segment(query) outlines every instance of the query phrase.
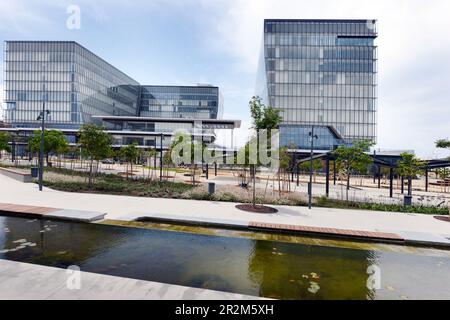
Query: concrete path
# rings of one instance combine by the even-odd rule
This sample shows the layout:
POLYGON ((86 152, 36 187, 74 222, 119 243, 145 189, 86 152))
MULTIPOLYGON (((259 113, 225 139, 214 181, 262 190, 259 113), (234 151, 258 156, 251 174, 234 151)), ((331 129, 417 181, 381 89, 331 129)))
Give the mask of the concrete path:
POLYGON ((128 221, 143 217, 174 217, 181 220, 191 220, 200 221, 219 220, 225 223, 247 225, 251 222, 271 223, 312 227, 329 228, 375 232, 395 233, 406 239, 412 239, 416 241, 433 242, 450 245, 450 222, 436 220, 433 216, 426 215, 382 212, 320 208, 309 210, 305 207, 295 207, 277 206, 279 213, 271 215, 265 215, 249 213, 238 210, 233 203, 155 198, 141 198, 137 197, 70 193, 52 190, 45 188, 41 194, 35 184, 24 184, 4 176, 0 176, 0 202, 88 211, 99 212, 106 212, 106 219, 126 220, 128 221))
POLYGON ((160 283, 84 272, 80 272, 80 289, 70 290, 67 284, 73 285, 78 283, 70 280, 68 270, 19 262, 0 260, 0 299, 17 300, 77 300, 81 299, 86 300, 94 299, 99 300, 210 300, 248 300, 261 298, 237 294, 160 283))

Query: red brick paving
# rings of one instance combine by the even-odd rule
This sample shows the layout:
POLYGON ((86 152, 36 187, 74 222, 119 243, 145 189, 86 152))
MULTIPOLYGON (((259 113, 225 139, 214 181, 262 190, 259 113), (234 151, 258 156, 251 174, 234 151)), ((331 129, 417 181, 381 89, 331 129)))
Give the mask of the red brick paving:
POLYGON ((283 231, 292 231, 300 233, 311 233, 328 235, 347 236, 351 236, 361 238, 387 240, 403 241, 404 239, 398 235, 393 233, 375 232, 364 231, 354 230, 350 230, 330 228, 314 227, 294 225, 279 224, 267 223, 254 222, 250 222, 249 227, 261 229, 267 229, 283 231))
POLYGON ((40 216, 53 212, 58 211, 61 209, 53 208, 42 207, 23 205, 10 204, 4 203, 0 203, 0 211, 1 211, 12 213, 23 214, 40 215, 40 216))

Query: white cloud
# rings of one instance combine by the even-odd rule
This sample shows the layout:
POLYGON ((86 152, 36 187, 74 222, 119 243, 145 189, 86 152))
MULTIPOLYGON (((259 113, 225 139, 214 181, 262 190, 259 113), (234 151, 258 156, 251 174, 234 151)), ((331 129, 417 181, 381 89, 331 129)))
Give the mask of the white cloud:
POLYGON ((12 31, 19 35, 25 36, 29 34, 38 26, 49 25, 53 23, 46 15, 45 11, 40 9, 35 5, 39 2, 33 2, 17 0, 18 1, 0 1, 0 31, 12 31))

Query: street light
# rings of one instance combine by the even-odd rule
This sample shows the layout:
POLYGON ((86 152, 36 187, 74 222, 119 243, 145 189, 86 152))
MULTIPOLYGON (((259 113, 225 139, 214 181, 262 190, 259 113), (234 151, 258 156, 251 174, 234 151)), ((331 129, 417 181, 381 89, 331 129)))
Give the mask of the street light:
POLYGON ((50 114, 50 110, 45 110, 45 100, 43 103, 43 108, 38 118, 37 117, 37 121, 41 121, 41 138, 40 143, 39 164, 39 191, 42 191, 43 187, 43 173, 44 167, 43 169, 44 148, 44 143, 45 123, 45 116, 50 114))
POLYGON ((308 208, 311 209, 312 207, 312 188, 313 170, 313 166, 314 146, 314 139, 318 139, 318 136, 314 134, 314 125, 313 125, 310 133, 309 133, 311 145, 311 149, 310 168, 310 177, 308 187, 308 208))

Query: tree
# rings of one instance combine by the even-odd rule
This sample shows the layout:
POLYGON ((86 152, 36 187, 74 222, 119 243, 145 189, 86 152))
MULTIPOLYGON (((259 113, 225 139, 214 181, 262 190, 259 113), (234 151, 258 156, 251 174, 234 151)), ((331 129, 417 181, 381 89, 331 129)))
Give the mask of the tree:
POLYGON ((450 170, 447 168, 439 168, 441 169, 437 169, 436 172, 439 178, 442 179, 442 184, 444 192, 444 193, 447 192, 447 187, 448 181, 450 177, 450 170))
POLYGON ((351 176, 352 172, 357 171, 362 171, 366 170, 367 166, 371 164, 373 160, 366 152, 369 150, 373 143, 369 141, 362 140, 354 142, 352 145, 340 145, 334 152, 336 156, 336 163, 339 169, 343 171, 347 178, 346 197, 348 202, 348 192, 350 189, 350 184, 351 176))
POLYGON ((62 156, 68 153, 70 149, 69 146, 69 144, 66 138, 65 138, 63 134, 62 136, 58 134, 55 138, 55 153, 58 155, 59 159, 59 167, 61 167, 61 163, 62 161, 61 156, 62 156))
POLYGON ((169 151, 165 154, 164 158, 164 162, 166 165, 170 165, 174 164, 174 159, 177 164, 184 164, 189 163, 191 170, 191 180, 194 187, 196 183, 195 177, 198 164, 196 162, 198 158, 202 159, 206 145, 192 139, 190 134, 183 132, 177 132, 172 141, 169 151), (196 158, 196 152, 202 152, 200 153, 196 158))
POLYGON ((133 177, 133 164, 139 156, 140 152, 138 148, 136 143, 132 144, 128 145, 120 149, 120 154, 127 164, 126 169, 126 174, 127 180, 129 176, 128 165, 129 164, 130 164, 131 170, 131 174, 133 177))
POLYGON ((397 173, 401 176, 407 178, 408 182, 408 196, 412 196, 412 179, 423 172, 422 168, 426 163, 418 158, 414 154, 406 153, 401 154, 402 160, 399 161, 397 165, 397 173))
POLYGON ((278 151, 279 156, 279 160, 278 181, 278 185, 279 193, 281 196, 281 191, 284 190, 288 191, 289 193, 291 190, 291 184, 289 180, 288 174, 288 170, 290 166, 291 162, 291 158, 287 152, 288 151, 288 147, 281 147, 278 151), (283 177, 283 186, 281 186, 281 181, 280 177, 282 173, 283 177), (286 190, 286 186, 287 186, 287 190, 286 190))
MULTIPOLYGON (((249 106, 253 124, 252 128, 256 130, 258 136, 259 130, 267 130, 267 150, 260 150, 260 145, 259 141, 256 141, 257 145, 257 154, 260 154, 260 152, 265 152, 269 154, 272 147, 271 144, 271 130, 278 129, 280 124, 283 120, 281 116, 280 117, 281 110, 273 108, 274 107, 264 105, 261 98, 257 96, 253 96, 249 102, 249 106)), ((256 162, 258 164, 252 164, 253 174, 252 173, 253 185, 253 189, 252 202, 253 206, 256 206, 256 168, 259 163, 259 157, 257 157, 256 162)))
MULTIPOLYGON (((44 152, 46 159, 46 163, 49 164, 49 155, 52 153, 63 153, 67 151, 69 145, 62 131, 56 130, 44 130, 44 152)), ((40 153, 41 137, 41 131, 38 130, 34 132, 34 135, 30 139, 30 147, 32 152, 40 153)))
POLYGON ((266 130, 273 129, 277 129, 282 121, 282 117, 280 116, 281 110, 272 108, 274 107, 264 105, 261 98, 257 96, 253 96, 249 103, 250 111, 253 123, 253 127, 255 130, 268 129, 266 130))
POLYGON ((1 157, 1 153, 2 151, 11 152, 11 148, 9 145, 10 138, 10 134, 6 132, 0 132, 0 159, 1 157))
POLYGON ((450 140, 444 139, 442 139, 435 142, 437 148, 444 149, 450 149, 450 140))
MULTIPOLYGON (((323 169, 323 164, 321 159, 316 159, 312 162, 314 178, 314 182, 316 182, 316 172, 323 169)), ((303 170, 308 171, 310 170, 311 162, 312 161, 308 161, 300 164, 300 168, 303 170)))
POLYGON ((99 161, 107 157, 110 153, 111 146, 113 142, 113 138, 100 127, 92 124, 86 124, 81 127, 79 134, 79 142, 83 149, 83 152, 88 156, 90 160, 89 179, 89 187, 92 187, 93 175, 93 165, 94 161, 99 161))

